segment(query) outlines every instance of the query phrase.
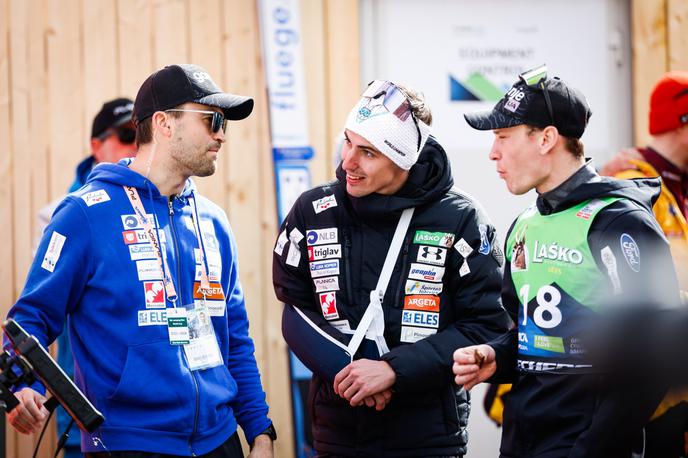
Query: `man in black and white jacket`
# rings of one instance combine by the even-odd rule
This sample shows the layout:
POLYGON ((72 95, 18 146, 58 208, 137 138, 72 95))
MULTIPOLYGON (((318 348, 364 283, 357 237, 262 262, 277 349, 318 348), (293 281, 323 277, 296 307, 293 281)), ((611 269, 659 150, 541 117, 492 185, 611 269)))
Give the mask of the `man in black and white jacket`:
POLYGON ((286 304, 282 332, 293 351, 314 373, 309 396, 315 445, 318 456, 461 456, 466 454, 468 395, 452 381, 452 353, 455 348, 486 341, 507 329, 509 320, 500 304, 502 254, 493 227, 477 202, 454 187, 447 155, 430 133, 431 113, 416 92, 385 81, 374 81, 347 117, 342 159, 334 181, 302 193, 282 225, 275 248, 273 280, 277 297, 286 304), (328 369, 339 357, 327 354, 328 341, 349 342, 371 301, 402 212, 410 207, 415 210, 397 253, 392 258, 393 267, 387 289, 382 288, 380 311, 368 329, 367 337, 350 364, 328 369), (287 318, 295 309, 323 334, 321 342, 312 341, 287 318))

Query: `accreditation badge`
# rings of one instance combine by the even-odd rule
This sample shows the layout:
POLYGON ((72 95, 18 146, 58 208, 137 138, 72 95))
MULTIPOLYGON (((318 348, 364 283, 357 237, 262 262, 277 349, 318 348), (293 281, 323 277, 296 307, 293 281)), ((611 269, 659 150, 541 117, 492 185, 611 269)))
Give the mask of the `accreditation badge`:
POLYGON ((187 310, 184 308, 168 308, 166 311, 167 325, 168 329, 169 341, 171 345, 181 345, 190 343, 187 310))
POLYGON ((185 307, 188 317, 189 343, 183 345, 184 351, 191 371, 215 367, 223 364, 222 358, 217 340, 212 323, 210 312, 203 301, 194 301, 196 302, 185 307))

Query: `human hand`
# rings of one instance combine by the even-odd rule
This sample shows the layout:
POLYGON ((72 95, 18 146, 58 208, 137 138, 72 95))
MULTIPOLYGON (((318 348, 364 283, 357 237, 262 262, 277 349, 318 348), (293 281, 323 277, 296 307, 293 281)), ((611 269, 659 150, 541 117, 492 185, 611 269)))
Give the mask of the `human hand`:
POLYGON ((392 395, 392 391, 388 389, 381 392, 373 395, 366 398, 360 403, 358 405, 364 404, 368 407, 373 407, 378 411, 382 410, 388 405, 391 400, 392 395))
POLYGON ((483 344, 456 349, 452 358, 454 359, 453 369, 456 384, 463 385, 466 390, 470 390, 476 385, 490 378, 496 371, 496 356, 494 350, 491 346, 483 344))
MULTIPOLYGON (((360 359, 349 364, 336 375, 333 384, 334 390, 336 394, 349 401, 351 406, 363 405, 365 399, 390 389, 396 380, 396 375, 394 371, 388 363, 384 361, 378 361, 366 359, 360 359)), ((378 397, 375 401, 376 409, 382 400, 378 397)), ((382 408, 387 404, 386 400, 382 408)))
POLYGON ((264 434, 259 434, 254 440, 248 458, 273 458, 274 454, 273 445, 273 441, 268 435, 264 434))
POLYGON ((17 431, 23 434, 32 434, 41 428, 46 420, 49 413, 44 404, 47 400, 43 395, 30 388, 26 387, 15 394, 20 404, 7 414, 8 421, 17 431))
POLYGON ((644 160, 638 149, 630 147, 632 148, 625 148, 616 153, 607 163, 603 165, 599 172, 602 176, 612 176, 624 170, 633 169, 636 167, 629 161, 634 160, 644 160))

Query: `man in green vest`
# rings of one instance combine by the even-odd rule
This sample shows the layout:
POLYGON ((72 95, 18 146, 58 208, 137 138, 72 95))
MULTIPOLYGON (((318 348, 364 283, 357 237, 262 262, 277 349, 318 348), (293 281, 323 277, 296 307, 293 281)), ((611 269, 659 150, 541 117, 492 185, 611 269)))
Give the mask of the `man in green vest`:
POLYGON ((652 205, 661 190, 657 179, 615 180, 600 177, 584 154, 581 138, 592 113, 583 95, 558 78, 548 78, 545 66, 522 73, 519 79, 491 111, 464 115, 472 128, 493 131, 495 138, 489 155, 510 192, 519 196, 535 188, 538 194, 536 202, 518 217, 508 232, 505 248, 506 261, 502 294, 503 303, 516 325, 511 331, 488 344, 461 348, 454 353, 456 382, 470 389, 479 382, 514 383, 511 392, 505 397, 504 422, 500 457, 630 457, 643 449, 642 429, 667 389, 663 384, 613 383, 603 369, 595 365, 584 338, 608 310, 617 307, 651 303, 678 304, 678 286, 667 242, 652 213, 652 205))

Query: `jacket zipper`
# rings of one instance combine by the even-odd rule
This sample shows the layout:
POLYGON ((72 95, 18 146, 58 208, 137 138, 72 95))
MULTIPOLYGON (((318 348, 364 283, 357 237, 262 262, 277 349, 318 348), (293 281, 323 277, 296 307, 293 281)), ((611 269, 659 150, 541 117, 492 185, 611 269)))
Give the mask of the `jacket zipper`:
POLYGON ((351 241, 348 232, 344 232, 344 255, 346 287, 347 294, 348 298, 348 302, 353 306, 355 301, 353 296, 351 276, 350 269, 350 255, 351 241))
POLYGON ((399 280, 397 284, 395 301, 392 305, 392 308, 396 308, 398 307, 403 308, 403 304, 401 307, 399 306, 401 299, 402 294, 406 295, 405 294, 405 272, 409 249, 409 239, 405 237, 403 244, 402 256, 399 274, 399 280))
MULTIPOLYGON (((173 197, 168 200, 168 204, 170 223, 171 232, 173 240, 175 252, 177 260, 177 285, 179 289, 177 296, 177 300, 181 302, 182 298, 181 283, 181 259, 176 230, 174 223, 173 197)), ((200 396, 198 382, 193 371, 189 370, 194 383, 195 395, 195 407, 193 429, 188 442, 189 450, 192 456, 197 456, 194 451, 192 444, 193 438, 196 433, 199 413, 200 396)), ((185 353, 181 350, 188 367, 188 362, 185 353)))

